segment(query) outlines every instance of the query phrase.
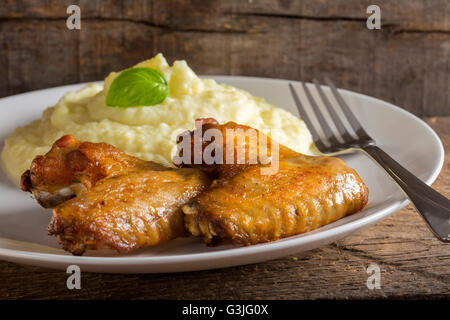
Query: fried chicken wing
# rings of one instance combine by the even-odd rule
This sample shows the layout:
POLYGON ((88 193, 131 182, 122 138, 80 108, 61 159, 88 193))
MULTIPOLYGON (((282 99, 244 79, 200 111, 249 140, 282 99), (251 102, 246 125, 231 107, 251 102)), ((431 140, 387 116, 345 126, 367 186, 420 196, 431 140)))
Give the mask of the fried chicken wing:
POLYGON ((81 142, 70 136, 64 136, 57 141, 46 155, 36 157, 28 171, 23 174, 21 186, 24 191, 32 192, 38 201, 45 207, 54 207, 51 221, 49 225, 49 234, 58 236, 61 244, 64 249, 76 255, 81 255, 88 249, 114 249, 120 252, 128 252, 136 248, 154 245, 185 235, 181 206, 197 195, 209 185, 210 181, 206 174, 196 169, 184 169, 168 168, 152 162, 144 161, 126 154, 111 145, 104 143, 81 142))
POLYGON ((31 192, 42 206, 46 208, 52 208, 59 204, 73 197, 78 193, 84 190, 90 189, 96 182, 106 177, 111 177, 125 172, 129 170, 165 170, 165 167, 155 163, 143 161, 137 158, 128 155, 113 146, 106 143, 99 143, 83 142, 76 140, 72 135, 65 135, 56 141, 49 152, 44 156, 37 156, 32 162, 30 169, 25 172, 21 178, 21 187, 23 191, 31 192))
MULTIPOLYGON (((267 139, 268 156, 272 162, 277 161, 277 170, 271 174, 262 174, 261 169, 269 164, 261 164, 261 158, 253 164, 246 160, 240 164, 224 164, 190 163, 182 166, 199 167, 215 178, 210 187, 181 208, 185 216, 185 224, 190 233, 197 236, 202 236, 206 244, 213 245, 228 243, 239 245, 248 245, 271 241, 310 231, 360 210, 368 203, 368 190, 356 172, 345 164, 341 159, 330 157, 317 157, 300 154, 271 140, 258 131, 258 139, 267 139), (280 153, 275 157, 276 148, 280 153)), ((257 149, 251 147, 248 139, 243 143, 231 143, 225 137, 222 141, 209 139, 202 141, 202 151, 212 144, 223 144, 214 146, 216 151, 221 148, 224 161, 232 153, 230 158, 236 159, 235 155, 240 149, 247 153, 247 159, 251 158, 250 154, 257 149)), ((229 122, 221 126, 214 119, 205 119, 195 131, 182 134, 181 138, 189 135, 192 139, 199 130, 203 133, 208 129, 215 128, 221 132, 231 129, 243 129, 236 134, 245 134, 245 130, 252 128, 229 122)))

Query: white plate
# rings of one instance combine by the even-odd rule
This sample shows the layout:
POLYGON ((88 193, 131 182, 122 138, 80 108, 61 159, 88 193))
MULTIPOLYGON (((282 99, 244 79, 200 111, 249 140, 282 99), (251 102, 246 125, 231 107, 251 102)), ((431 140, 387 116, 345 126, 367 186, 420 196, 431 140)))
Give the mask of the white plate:
MULTIPOLYGON (((60 249, 55 238, 47 235, 47 226, 52 211, 40 208, 35 201, 8 181, 3 171, 0 177, 0 259, 50 268, 63 269, 72 264, 80 265, 81 271, 119 273, 142 273, 175 272, 210 269, 261 262, 312 249, 340 239, 363 227, 373 224, 405 206, 408 202, 386 173, 362 154, 346 155, 344 160, 358 172, 370 190, 369 205, 362 211, 309 233, 291 237, 275 242, 245 247, 234 248, 229 246, 206 248, 198 238, 178 239, 156 247, 141 249, 131 254, 119 255, 111 251, 89 252, 86 256, 78 257, 73 256, 60 249)), ((385 151, 425 182, 431 184, 437 177, 443 164, 443 147, 438 137, 430 127, 417 117, 393 105, 368 96, 347 91, 340 91, 366 130, 385 151)), ((0 99, 0 139, 2 148, 4 139, 16 126, 25 124, 40 117, 42 111, 47 107, 56 103, 66 91, 79 89, 84 84, 78 84, 36 91, 0 99)), ((258 78, 217 76, 216 80, 247 90, 253 94, 264 98, 275 105, 286 109, 294 114, 298 114, 288 89, 288 81, 258 78)))

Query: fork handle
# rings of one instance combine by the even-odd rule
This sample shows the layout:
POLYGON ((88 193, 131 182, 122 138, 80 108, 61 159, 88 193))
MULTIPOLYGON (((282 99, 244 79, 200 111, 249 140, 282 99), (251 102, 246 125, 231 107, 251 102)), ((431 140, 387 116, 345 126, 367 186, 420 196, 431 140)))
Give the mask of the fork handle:
POLYGON ((427 185, 402 166, 381 149, 373 144, 362 148, 362 150, 366 153, 382 167, 384 168, 391 177, 399 186, 404 192, 427 223, 430 228, 439 239, 444 242, 450 242, 450 200, 445 197, 427 185))

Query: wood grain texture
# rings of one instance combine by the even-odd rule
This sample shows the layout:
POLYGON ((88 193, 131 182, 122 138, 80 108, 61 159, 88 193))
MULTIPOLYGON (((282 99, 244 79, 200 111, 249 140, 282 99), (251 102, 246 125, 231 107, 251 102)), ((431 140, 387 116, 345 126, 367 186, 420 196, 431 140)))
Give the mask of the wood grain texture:
POLYGON ((66 25, 66 7, 74 2, 70 0, 4 0, 0 8, 0 96, 53 86, 102 79, 112 70, 120 70, 163 51, 170 62, 176 59, 186 59, 198 74, 227 74, 310 80, 327 76, 341 87, 368 94, 394 103, 420 116, 450 115, 449 95, 450 89, 449 69, 450 59, 450 6, 448 0, 405 0, 393 1, 381 0, 377 2, 381 9, 382 30, 370 30, 366 29, 366 8, 372 1, 324 0, 295 1, 291 0, 175 0, 167 1, 81 0, 77 2, 81 8, 81 31, 67 30, 66 25))
MULTIPOLYGON (((4 262, 0 262, 0 299, 223 299, 342 299, 383 298, 450 298, 450 245, 439 242, 431 233, 417 213, 409 206, 375 225, 330 245, 301 254, 263 263, 217 270, 170 274, 120 275, 82 273, 82 290, 67 290, 66 285, 67 274, 63 272, 4 262), (378 264, 381 270, 381 290, 369 290, 366 286, 367 277, 366 268, 372 263, 378 264)), ((450 117, 435 118, 426 119, 443 141, 446 152, 444 165, 441 173, 433 187, 448 197, 450 193, 450 117)))

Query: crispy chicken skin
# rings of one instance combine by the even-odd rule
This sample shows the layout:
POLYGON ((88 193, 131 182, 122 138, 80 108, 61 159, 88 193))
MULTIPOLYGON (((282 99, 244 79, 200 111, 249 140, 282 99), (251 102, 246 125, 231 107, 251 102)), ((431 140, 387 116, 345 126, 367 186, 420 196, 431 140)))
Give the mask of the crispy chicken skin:
MULTIPOLYGON (((356 172, 338 158, 307 156, 277 144, 279 151, 279 161, 272 157, 272 161, 278 161, 278 170, 273 174, 261 174, 262 165, 245 163, 239 165, 201 164, 189 164, 188 166, 200 167, 216 179, 207 190, 182 207, 185 217, 185 225, 191 234, 203 237, 205 244, 212 245, 230 243, 236 245, 249 245, 271 241, 310 231, 360 210, 368 203, 368 190, 356 172)), ((195 128, 203 131, 214 127, 223 132, 228 128, 240 128, 245 130, 250 128, 230 122, 220 126, 214 119, 204 119, 201 123, 203 128, 195 128)), ((223 157, 229 152, 235 152, 240 148, 251 151, 247 143, 240 143, 231 148, 223 147, 223 157)), ((203 142, 202 149, 208 145, 217 141, 203 142)), ((181 135, 194 135, 193 131, 181 135)), ((266 139, 270 150, 270 138, 266 139)), ((264 136, 258 133, 258 139, 264 136)))
POLYGON ((146 162, 126 154, 111 145, 103 143, 80 142, 70 135, 65 135, 56 141, 49 152, 43 156, 37 156, 32 162, 30 169, 23 174, 21 178, 21 187, 23 191, 31 192, 42 206, 46 208, 51 208, 73 197, 82 190, 89 189, 98 181, 106 177, 111 177, 124 172, 130 169, 136 170, 147 169, 163 170, 165 168, 152 162, 146 162))
POLYGON ((45 207, 54 207, 48 234, 57 236, 63 248, 75 255, 81 255, 88 249, 114 249, 120 252, 128 252, 136 248, 154 245, 185 235, 181 206, 197 195, 209 185, 210 181, 206 174, 196 169, 172 169, 152 162, 144 161, 128 155, 106 143, 79 142, 73 136, 64 136, 57 141, 46 155, 35 157, 30 169, 22 177, 22 189, 33 193, 38 201, 45 207), (61 190, 65 190, 61 197, 61 190))
POLYGON ((196 170, 168 170, 161 171, 143 170, 132 171, 101 180, 91 190, 82 192, 74 198, 63 203, 54 208, 52 218, 49 227, 49 234, 58 236, 64 249, 76 255, 80 255, 87 249, 95 249, 110 248, 122 253, 141 247, 152 246, 179 237, 185 236, 183 217, 181 206, 201 192, 208 182, 207 178, 196 170))
MULTIPOLYGON (((278 148, 280 157, 286 157, 288 158, 298 156, 298 153, 277 143, 259 131, 250 127, 231 122, 221 125, 214 118, 205 118, 196 120, 196 127, 194 131, 185 131, 177 137, 178 146, 188 135, 191 143, 190 149, 190 159, 189 163, 183 163, 178 166, 185 167, 198 168, 207 173, 212 178, 219 179, 231 177, 245 169, 256 165, 260 167, 262 163, 270 162, 272 155, 272 147, 278 148), (201 150, 205 150, 208 146, 212 145, 217 146, 217 149, 221 151, 221 163, 215 163, 207 165, 204 161, 199 163, 195 163, 195 155, 196 151, 194 146, 196 134, 199 140, 201 150), (210 129, 217 130, 222 137, 222 140, 216 142, 213 137, 210 142, 200 138, 210 129), (248 136, 248 129, 254 133, 257 142, 250 147, 251 142, 248 136), (260 151, 260 145, 259 140, 266 141, 267 149, 266 153, 260 151), (228 132, 234 133, 230 136, 228 132), (252 162, 250 159, 257 160, 252 162), (245 159, 241 157, 244 155, 245 159)), ((178 149, 178 157, 183 157, 183 149, 178 149)))

